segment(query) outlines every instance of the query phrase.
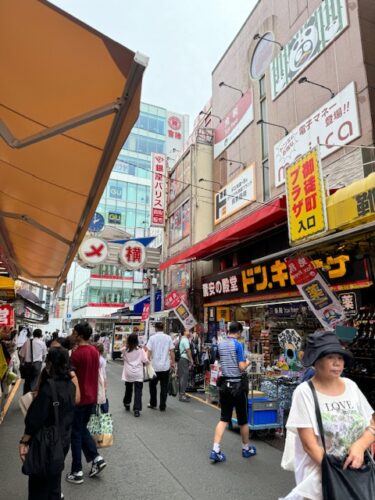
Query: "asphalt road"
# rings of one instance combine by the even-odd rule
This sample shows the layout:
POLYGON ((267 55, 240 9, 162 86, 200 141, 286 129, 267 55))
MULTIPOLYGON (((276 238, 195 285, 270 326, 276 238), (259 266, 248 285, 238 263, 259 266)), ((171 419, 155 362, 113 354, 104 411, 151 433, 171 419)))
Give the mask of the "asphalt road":
MULTIPOLYGON (((168 399, 166 413, 147 409, 148 397, 148 383, 144 388, 144 408, 140 418, 135 418, 132 413, 125 413, 122 402, 121 362, 110 362, 108 372, 110 409, 114 419, 114 444, 111 448, 103 449, 102 453, 108 464, 100 476, 91 479, 86 476, 83 485, 72 485, 63 481, 63 491, 67 500, 104 500, 108 499, 157 500, 177 499, 214 500, 232 499, 276 500, 291 490, 293 485, 293 476, 280 468, 281 452, 261 441, 256 441, 258 455, 250 459, 242 459, 239 433, 227 430, 221 446, 227 457, 227 463, 211 464, 208 457, 212 444, 213 430, 219 416, 218 410, 195 400, 184 404, 173 398, 168 399)), ((18 454, 18 441, 23 432, 22 416, 19 410, 16 397, 0 429, 0 500, 27 500, 27 477, 21 474, 18 454)), ((66 472, 69 472, 70 460, 69 454, 66 463, 66 472)), ((88 473, 90 467, 88 463, 84 467, 84 474, 88 473)))

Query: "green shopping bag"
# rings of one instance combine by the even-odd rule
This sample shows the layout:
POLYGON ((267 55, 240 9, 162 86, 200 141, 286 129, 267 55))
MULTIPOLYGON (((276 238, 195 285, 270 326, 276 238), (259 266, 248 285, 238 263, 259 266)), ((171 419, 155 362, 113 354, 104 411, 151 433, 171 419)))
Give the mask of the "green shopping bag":
POLYGON ((95 413, 91 415, 89 422, 87 427, 95 442, 97 447, 99 448, 112 446, 113 442, 113 421, 111 413, 102 413, 98 404, 95 413))

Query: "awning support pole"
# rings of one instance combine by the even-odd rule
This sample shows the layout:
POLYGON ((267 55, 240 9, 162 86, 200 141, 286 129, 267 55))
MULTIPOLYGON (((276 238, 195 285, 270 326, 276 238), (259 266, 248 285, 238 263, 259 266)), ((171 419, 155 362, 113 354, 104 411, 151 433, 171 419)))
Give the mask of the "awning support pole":
POLYGON ((24 214, 16 214, 18 213, 0 211, 0 217, 9 218, 13 219, 20 220, 35 227, 41 231, 47 233, 52 237, 56 239, 69 246, 73 243, 57 233, 42 225, 33 219, 24 214))
POLYGON ((4 122, 0 118, 0 135, 9 146, 14 149, 19 149, 44 140, 54 136, 59 135, 69 130, 114 113, 117 113, 122 105, 122 100, 119 99, 115 102, 109 104, 97 109, 81 115, 46 129, 43 131, 23 139, 17 139, 11 132, 4 122))

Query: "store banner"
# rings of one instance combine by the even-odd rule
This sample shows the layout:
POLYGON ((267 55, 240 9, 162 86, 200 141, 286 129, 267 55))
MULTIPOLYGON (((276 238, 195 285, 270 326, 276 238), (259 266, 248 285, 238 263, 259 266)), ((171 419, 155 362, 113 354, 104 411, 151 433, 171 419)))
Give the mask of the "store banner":
POLYGON ((214 137, 214 158, 216 159, 242 132, 254 119, 253 98, 253 93, 251 88, 250 88, 223 119, 215 130, 214 137))
POLYGON ((305 23, 272 61, 270 67, 272 100, 276 99, 289 85, 314 60, 347 28, 349 23, 347 11, 346 0, 324 0, 305 23))
POLYGON ((328 231, 327 217, 325 199, 324 182, 318 150, 314 149, 286 169, 286 188, 287 208, 289 239, 291 245, 295 245, 316 237, 320 236, 328 231))
POLYGON ((142 313, 141 320, 144 321, 148 320, 150 315, 150 304, 144 304, 142 313))
POLYGON ((228 217, 232 215, 256 200, 255 183, 255 165, 253 164, 242 172, 223 188, 215 194, 214 204, 215 206, 215 224, 219 223, 228 217))
POLYGON ((274 169, 275 185, 280 187, 285 181, 285 172, 286 168, 313 147, 320 145, 320 154, 322 159, 337 151, 340 147, 350 143, 361 135, 360 128, 356 94, 355 83, 352 82, 339 93, 328 101, 320 108, 291 131, 287 136, 282 138, 274 147, 274 169))
POLYGON ((286 263, 288 267, 290 275, 294 281, 300 293, 307 303, 311 310, 326 330, 334 330, 339 323, 345 321, 346 318, 344 310, 341 304, 317 270, 312 261, 306 257, 298 257, 296 258, 287 258, 286 263))
POLYGON ((175 290, 166 295, 164 302, 166 309, 173 309, 175 314, 183 325, 185 329, 189 330, 193 328, 197 323, 195 319, 185 303, 180 296, 175 290))
POLYGON ((14 314, 14 310, 12 306, 8 304, 2 304, 4 305, 0 305, 0 326, 3 327, 9 328, 13 328, 15 324, 14 314))
POLYGON ((165 209, 166 187, 165 181, 167 172, 166 167, 166 158, 164 154, 152 153, 152 174, 151 197, 151 222, 150 226, 155 227, 164 227, 165 223, 165 209))

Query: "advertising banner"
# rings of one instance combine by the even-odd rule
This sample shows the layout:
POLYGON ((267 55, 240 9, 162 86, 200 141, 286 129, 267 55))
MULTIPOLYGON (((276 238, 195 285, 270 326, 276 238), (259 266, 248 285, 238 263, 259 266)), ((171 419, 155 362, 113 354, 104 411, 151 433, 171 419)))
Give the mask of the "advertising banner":
POLYGON ((255 169, 254 165, 252 165, 242 172, 216 194, 214 202, 215 206, 215 224, 217 224, 256 200, 255 183, 255 169))
POLYGON ((144 304, 142 313, 141 320, 144 321, 148 320, 150 315, 150 304, 144 304))
POLYGON ((351 82, 348 86, 295 128, 288 135, 275 144, 274 149, 274 165, 275 185, 279 186, 283 184, 285 180, 285 171, 286 167, 298 159, 298 157, 304 154, 310 149, 320 144, 320 154, 322 159, 337 151, 340 147, 350 143, 361 135, 360 129, 356 95, 354 82, 351 82))
POLYGON ((193 328, 197 323, 195 319, 185 303, 183 301, 180 296, 176 291, 172 291, 166 296, 164 301, 166 309, 173 309, 176 315, 182 324, 183 324, 184 328, 188 330, 193 328))
POLYGON ((231 110, 223 119, 215 130, 214 139, 214 158, 216 159, 240 134, 254 119, 253 98, 252 89, 249 89, 231 110))
POLYGON ((346 0, 324 0, 313 13, 307 21, 272 61, 270 66, 272 99, 274 100, 310 63, 318 57, 321 52, 341 34, 348 25, 348 18, 346 6, 346 0))
POLYGON ((151 198, 151 227, 164 227, 165 221, 165 205, 166 189, 165 185, 166 167, 166 158, 164 154, 152 153, 152 175, 151 198))
POLYGON ((308 153, 295 163, 287 167, 286 172, 286 190, 288 221, 289 240, 291 245, 297 244, 323 234, 328 231, 325 200, 324 183, 317 148, 308 153))
POLYGON ((307 303, 311 310, 326 330, 334 330, 339 323, 345 321, 346 317, 342 306, 327 284, 319 273, 310 259, 306 257, 298 257, 296 258, 287 258, 286 263, 288 267, 290 275, 293 279, 300 293, 307 303))
POLYGON ((0 326, 2 327, 13 328, 15 324, 14 317, 14 310, 12 306, 8 304, 2 304, 4 305, 0 305, 0 326))

